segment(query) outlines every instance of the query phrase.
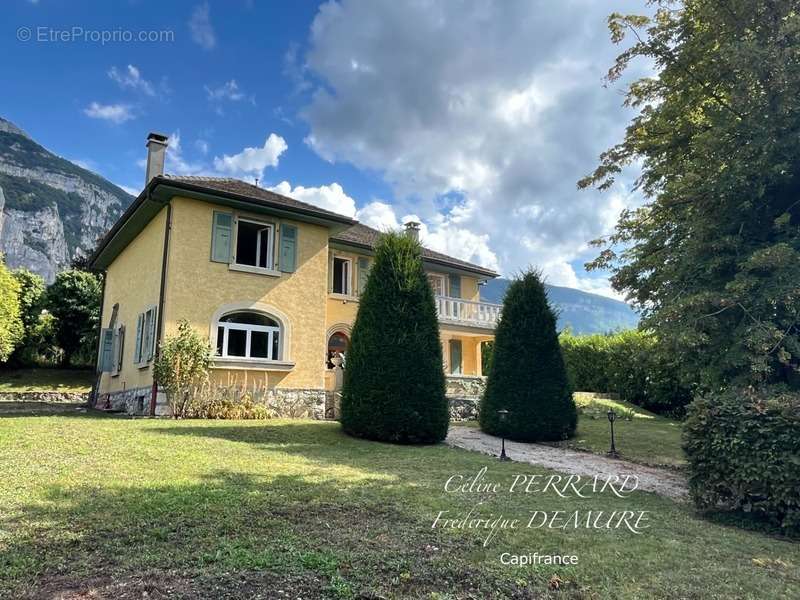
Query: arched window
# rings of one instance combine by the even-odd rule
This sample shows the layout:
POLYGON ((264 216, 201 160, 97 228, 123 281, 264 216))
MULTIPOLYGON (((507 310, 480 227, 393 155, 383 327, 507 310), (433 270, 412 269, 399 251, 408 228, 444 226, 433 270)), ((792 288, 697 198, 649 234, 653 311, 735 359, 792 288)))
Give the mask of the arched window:
POLYGON ((240 358, 278 361, 282 359, 281 354, 282 345, 280 324, 275 320, 263 314, 255 312, 234 312, 221 317, 217 323, 216 355, 225 358, 240 358))
POLYGON ((344 357, 349 343, 349 339, 347 335, 341 331, 337 331, 330 335, 327 348, 326 363, 328 368, 333 368, 333 364, 331 360, 333 357, 340 354, 344 357))

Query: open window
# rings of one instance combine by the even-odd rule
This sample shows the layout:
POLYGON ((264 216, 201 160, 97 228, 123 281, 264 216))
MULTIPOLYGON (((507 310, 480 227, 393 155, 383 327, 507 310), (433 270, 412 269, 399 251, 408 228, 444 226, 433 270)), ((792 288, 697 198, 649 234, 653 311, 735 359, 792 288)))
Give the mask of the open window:
POLYGON ((217 324, 216 355, 223 358, 230 358, 253 359, 267 361, 282 361, 282 334, 279 322, 263 314, 254 312, 236 312, 221 317, 217 324))
POLYGON ((333 293, 345 295, 351 295, 351 284, 352 262, 350 258, 333 257, 333 276, 332 289, 333 293))
POLYGON ((274 245, 274 226, 271 224, 248 220, 239 218, 236 222, 236 245, 235 264, 267 269, 273 269, 274 245))

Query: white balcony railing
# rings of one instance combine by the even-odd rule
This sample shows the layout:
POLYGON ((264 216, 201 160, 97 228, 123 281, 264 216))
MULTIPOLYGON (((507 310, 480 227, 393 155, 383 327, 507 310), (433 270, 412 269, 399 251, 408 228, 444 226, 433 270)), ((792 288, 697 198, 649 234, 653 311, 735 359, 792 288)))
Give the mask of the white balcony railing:
POLYGON ((443 296, 435 296, 439 320, 443 322, 494 329, 500 316, 502 305, 482 302, 476 302, 443 296))

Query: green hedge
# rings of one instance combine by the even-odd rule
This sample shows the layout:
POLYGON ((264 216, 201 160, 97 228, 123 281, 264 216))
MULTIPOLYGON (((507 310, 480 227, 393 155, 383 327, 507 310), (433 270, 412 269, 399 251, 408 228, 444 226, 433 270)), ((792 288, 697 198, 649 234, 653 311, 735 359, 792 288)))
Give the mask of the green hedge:
POLYGON ((789 534, 800 535, 800 393, 776 386, 759 390, 735 389, 699 397, 690 406, 684 430, 684 446, 690 466, 690 490, 697 505, 705 509, 723 509, 753 513, 780 526, 789 534))
POLYGON ((668 354, 659 349, 657 339, 651 334, 634 330, 614 334, 604 335, 575 336, 565 333, 560 336, 561 346, 568 373, 574 389, 583 391, 618 394, 621 399, 657 413, 680 418, 684 415, 686 407, 691 400, 691 390, 680 383, 676 366, 668 354))

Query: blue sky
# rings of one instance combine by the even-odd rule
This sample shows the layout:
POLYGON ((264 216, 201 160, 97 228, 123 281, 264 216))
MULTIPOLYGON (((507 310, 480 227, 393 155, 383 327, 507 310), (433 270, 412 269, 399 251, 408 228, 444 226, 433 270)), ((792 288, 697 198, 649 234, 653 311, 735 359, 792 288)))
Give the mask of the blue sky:
POLYGON ((575 182, 593 167, 600 152, 619 139, 632 113, 623 109, 621 90, 602 87, 602 77, 619 49, 609 42, 604 20, 612 10, 642 11, 644 2, 545 1, 453 2, 262 2, 239 0, 198 2, 13 0, 5 5, 0 38, 6 84, 0 97, 0 115, 20 126, 41 144, 134 192, 143 184, 144 137, 152 130, 172 136, 167 171, 239 177, 349 215, 377 227, 395 227, 411 215, 423 220, 423 239, 430 247, 510 273, 537 264, 553 283, 611 295, 604 273, 586 273, 581 265, 594 254, 585 242, 608 231, 620 209, 636 203, 628 176, 611 193, 577 192, 575 182), (98 41, 103 35, 120 35, 162 35, 158 42, 98 41))

